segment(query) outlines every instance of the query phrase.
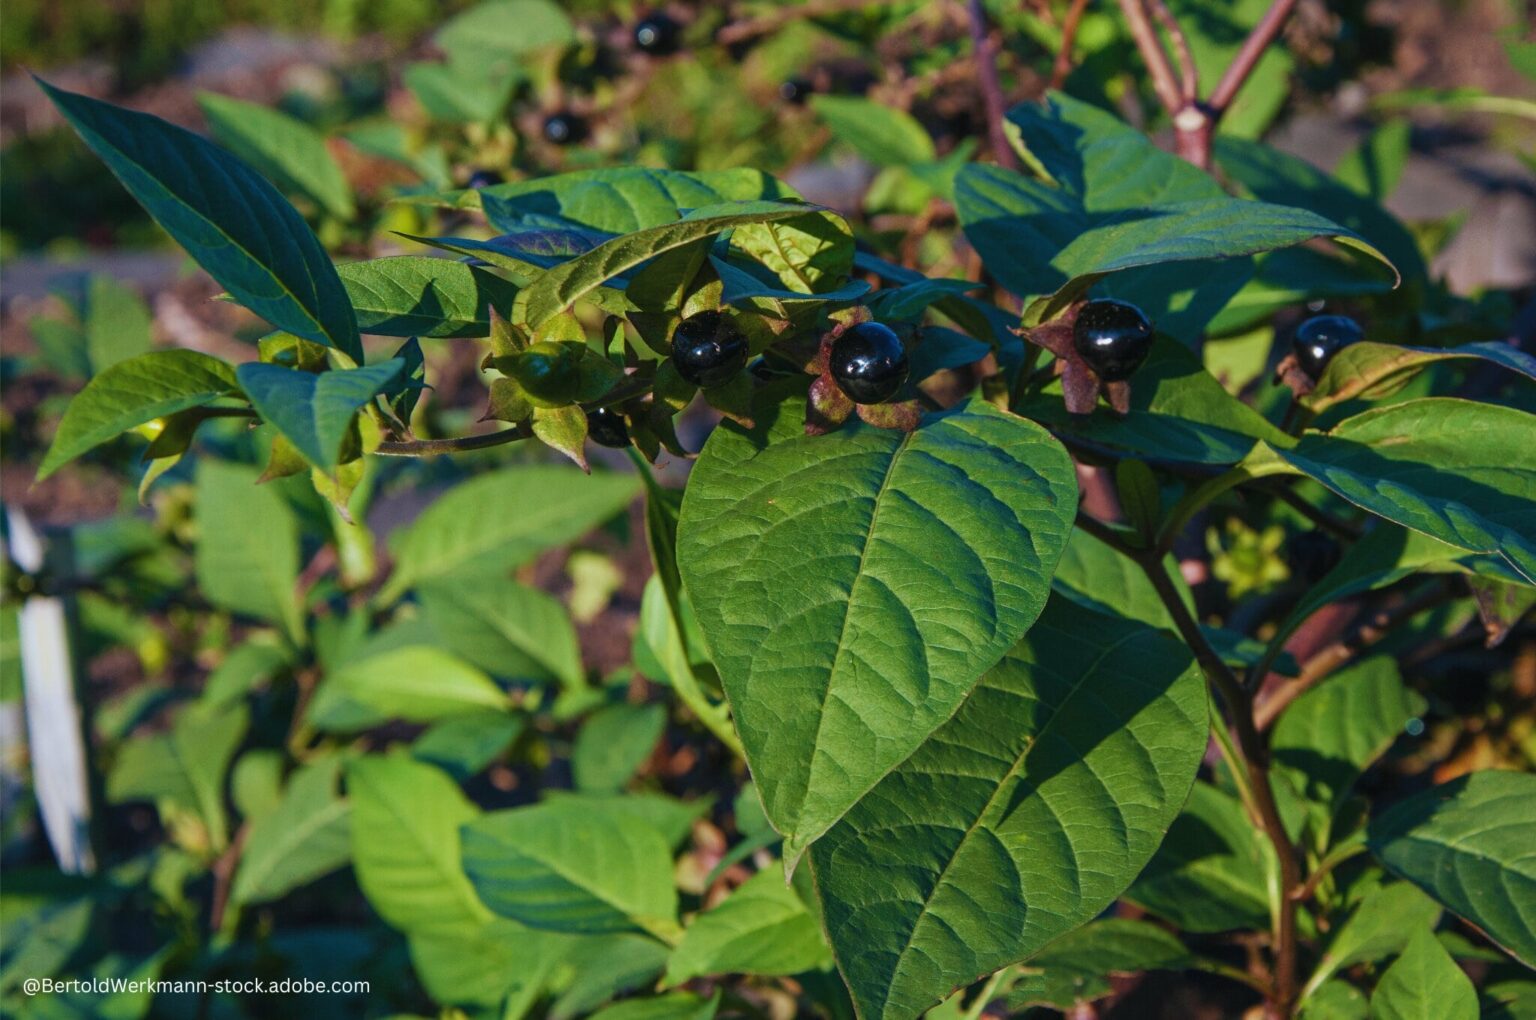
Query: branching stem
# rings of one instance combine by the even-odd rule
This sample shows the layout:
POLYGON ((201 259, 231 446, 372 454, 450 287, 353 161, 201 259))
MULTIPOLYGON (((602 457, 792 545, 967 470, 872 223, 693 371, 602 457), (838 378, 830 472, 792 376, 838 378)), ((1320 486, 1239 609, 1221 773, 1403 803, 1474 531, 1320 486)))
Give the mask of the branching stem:
POLYGON ((1018 161, 1004 131, 1005 102, 998 75, 996 60, 997 46, 990 36, 981 0, 966 0, 977 76, 986 111, 989 143, 994 159, 1001 165, 1010 169, 1018 169, 1018 161))

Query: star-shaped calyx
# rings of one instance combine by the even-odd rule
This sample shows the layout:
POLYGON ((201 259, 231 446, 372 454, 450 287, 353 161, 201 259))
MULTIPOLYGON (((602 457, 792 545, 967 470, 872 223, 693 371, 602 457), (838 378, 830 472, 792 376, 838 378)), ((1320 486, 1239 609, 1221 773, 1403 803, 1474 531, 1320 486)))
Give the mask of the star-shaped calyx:
POLYGON ((919 400, 891 401, 883 398, 899 389, 905 382, 908 364, 905 348, 913 340, 907 327, 891 328, 875 322, 866 308, 851 308, 823 335, 815 353, 808 362, 805 369, 816 376, 810 388, 804 429, 808 435, 822 435, 842 425, 852 413, 871 426, 910 432, 917 428, 924 408, 919 400), (846 365, 835 364, 839 356, 850 362, 846 365), (839 370, 846 377, 842 383, 838 378, 839 370), (855 396, 871 402, 857 402, 855 396), (903 338, 897 330, 910 334, 903 338))

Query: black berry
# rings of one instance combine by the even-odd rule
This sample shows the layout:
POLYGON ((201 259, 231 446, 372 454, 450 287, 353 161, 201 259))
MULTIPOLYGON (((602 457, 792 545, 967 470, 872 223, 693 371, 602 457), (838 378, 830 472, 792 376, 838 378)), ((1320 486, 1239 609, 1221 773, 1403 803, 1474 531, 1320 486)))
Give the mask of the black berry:
POLYGON ((866 322, 854 326, 837 337, 831 345, 829 367, 834 380, 848 397, 858 404, 879 404, 891 399, 906 381, 909 370, 909 360, 899 337, 886 325, 876 322, 866 322))
POLYGON ((1102 299, 1087 302, 1080 310, 1074 323, 1073 336, 1075 350, 1091 370, 1103 381, 1113 382, 1126 380, 1143 364, 1151 350, 1153 331, 1151 323, 1139 309, 1128 303, 1112 300, 1102 299))
POLYGON ((718 311, 705 311, 686 318, 679 324, 672 338, 672 359, 679 374, 689 383, 704 388, 716 387, 730 380, 747 364, 748 341, 732 319, 718 311))
POLYGON ((504 179, 500 173, 492 170, 478 169, 473 172, 467 182, 466 187, 470 189, 480 189, 503 183, 504 179))
POLYGON ((812 83, 803 77, 792 77, 781 83, 778 89, 778 94, 783 101, 791 105, 799 106, 805 103, 814 90, 812 83))
POLYGON ((1297 329, 1292 340, 1293 352, 1301 369, 1315 381, 1320 378, 1327 364, 1339 350, 1362 340, 1364 336, 1362 329, 1352 318, 1336 315, 1320 315, 1305 320, 1297 329))
POLYGON ((629 445, 630 439, 624 415, 607 407, 586 411, 589 438, 598 444, 607 447, 621 449, 629 445))
POLYGON ((677 52, 681 45, 681 29, 676 21, 663 12, 653 12, 636 23, 633 30, 633 40, 637 49, 652 56, 664 56, 677 52))
POLYGON ((585 120, 577 115, 566 112, 558 112, 546 117, 543 126, 543 133, 547 141, 557 145, 566 145, 581 141, 586 136, 587 126, 585 120))

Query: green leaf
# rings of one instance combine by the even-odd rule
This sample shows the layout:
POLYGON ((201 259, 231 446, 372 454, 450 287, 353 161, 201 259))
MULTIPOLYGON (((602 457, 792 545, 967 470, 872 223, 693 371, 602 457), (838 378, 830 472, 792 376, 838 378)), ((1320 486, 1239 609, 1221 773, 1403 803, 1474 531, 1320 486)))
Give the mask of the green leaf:
POLYGON ((1489 771, 1472 773, 1412 796, 1371 820, 1367 845, 1390 870, 1418 885, 1528 966, 1536 966, 1536 829, 1536 776, 1516 772, 1489 771))
POLYGON ((434 120, 450 123, 482 123, 494 120, 504 111, 519 77, 516 68, 503 58, 465 55, 444 64, 420 62, 407 65, 402 72, 402 81, 434 120))
POLYGON ((553 596, 500 575, 458 575, 423 583, 417 595, 424 615, 448 650, 492 674, 506 680, 553 682, 572 689, 584 686, 585 678, 576 633, 566 606, 553 596))
POLYGON ((1302 993, 1303 999, 1335 973, 1356 963, 1377 961, 1400 952, 1419 930, 1433 930, 1441 912, 1439 906, 1412 885, 1404 882, 1394 882, 1375 889, 1365 896, 1333 937, 1302 993))
POLYGON ((1325 217, 1370 240, 1410 283, 1424 280, 1428 274, 1424 259, 1410 231, 1389 212, 1300 158, 1255 141, 1222 136, 1215 139, 1214 158, 1221 169, 1259 199, 1303 208, 1325 217))
POLYGON ((803 435, 803 405, 794 399, 772 409, 758 406, 759 427, 749 432, 729 422, 716 430, 707 443, 686 489, 678 535, 679 568, 725 688, 770 820, 786 838, 786 859, 791 862, 952 714, 982 673, 1027 630, 1045 602, 1052 570, 1066 543, 1076 506, 1075 474, 1066 452, 1040 427, 976 401, 928 419, 912 434, 854 424, 824 436, 803 435))
POLYGON ((89 450, 139 425, 240 392, 234 369, 220 359, 190 350, 169 350, 146 353, 101 370, 70 402, 38 471, 38 480, 46 478, 60 467, 89 450))
POLYGON ((780 222, 739 226, 732 233, 732 246, 755 259, 772 272, 790 291, 809 295, 845 282, 853 263, 854 243, 850 226, 839 216, 832 213, 817 212, 780 222))
POLYGON ((1356 779, 1389 748, 1411 718, 1421 715, 1427 707, 1423 697, 1406 687, 1391 656, 1375 656, 1356 663, 1308 691, 1287 708, 1274 728, 1271 747, 1278 768, 1293 777, 1296 790, 1324 809, 1325 817, 1336 814, 1356 779))
MULTIPOLYGON (((1171 615, 1142 569, 1131 559, 1082 530, 1074 530, 1053 577, 1053 590, 1088 608, 1109 615, 1120 615, 1168 630, 1175 630, 1171 615)), ((1185 604, 1194 611, 1193 598, 1185 585, 1179 585, 1185 604)))
POLYGON ((515 56, 519 56, 573 41, 575 37, 572 22, 560 6, 547 0, 489 0, 477 4, 450 20, 436 33, 434 40, 444 51, 454 55, 465 50, 488 50, 515 56))
POLYGON ((1023 959, 1105 910, 1147 864, 1189 792, 1208 739, 1207 693, 1187 648, 1161 631, 1054 600, 1028 635, 985 676, 952 719, 889 775, 810 850, 833 952, 863 1018, 913 1017, 978 976, 1023 959))
POLYGON ((328 371, 318 374, 278 365, 249 361, 237 369, 238 381, 263 419, 288 439, 311 464, 327 472, 334 471, 356 411, 397 378, 404 367, 404 360, 397 358, 357 369, 328 371))
POLYGON ((1528 583, 1536 583, 1536 445, 1527 440, 1536 430, 1536 416, 1506 407, 1448 398, 1427 398, 1375 409, 1343 421, 1326 433, 1308 432, 1294 449, 1277 449, 1278 456, 1350 502, 1388 520, 1464 549, 1499 556, 1528 583))
POLYGON ((1265 882, 1271 856, 1237 798, 1206 782, 1196 782, 1188 800, 1153 859, 1126 894, 1126 899, 1187 931, 1201 933, 1266 927, 1269 920, 1269 901, 1265 882))
POLYGON ((411 753, 414 757, 439 767, 462 782, 481 772, 514 742, 526 724, 522 717, 492 710, 483 710, 450 717, 436 722, 411 744, 411 753))
POLYGON ((676 934, 677 895, 673 886, 671 853, 661 834, 654 827, 627 814, 571 799, 560 799, 507 811, 494 812, 463 827, 463 866, 483 901, 495 912, 537 929, 590 934, 643 930, 667 939, 676 934))
POLYGON ((490 335, 488 308, 493 306, 504 315, 510 310, 518 289, 514 284, 488 271, 451 259, 417 256, 395 256, 339 265, 338 272, 356 312, 362 333, 401 337, 482 337, 490 335))
POLYGON ((350 186, 340 168, 328 150, 323 136, 305 123, 273 108, 203 91, 197 97, 210 129, 221 144, 285 191, 301 193, 338 220, 351 221, 356 211, 350 186))
POLYGON ((1108 919, 1088 924, 1056 940, 1020 968, 1024 973, 1007 996, 1009 1010, 1020 1010, 1035 1004, 1068 1011, 1078 1002, 1090 1002, 1112 992, 1111 977, 1157 970, 1182 970, 1191 967, 1195 960, 1175 935, 1144 920, 1108 919))
POLYGON ((38 80, 42 88, 74 128, 148 212, 234 299, 279 329, 334 347, 360 362, 363 356, 355 319, 345 291, 330 260, 300 216, 272 186, 237 159, 194 134, 160 119, 62 90, 38 80))
POLYGON ((276 808, 253 822, 242 851, 231 895, 240 904, 270 901, 347 863, 351 855, 351 830, 350 805, 335 793, 340 763, 334 756, 303 767, 293 774, 276 808))
MULTIPOLYGON (((1145 135, 1103 111, 1054 92, 1044 105, 1024 103, 1009 112, 1010 125, 1019 131, 1031 162, 1046 179, 1036 180, 1000 167, 973 163, 962 168, 955 181, 955 205, 965 233, 994 277, 1027 300, 1026 324, 1042 321, 1107 274, 1131 271, 1130 279, 1116 283, 1116 295, 1139 304, 1156 319, 1170 309, 1169 293, 1189 288, 1187 270, 1156 271, 1146 268, 1160 264, 1230 258, 1298 244, 1316 237, 1333 237, 1374 254, 1356 235, 1322 216, 1286 206, 1243 201, 1226 195, 1212 178, 1157 147, 1145 135)), ((1243 281, 1210 276, 1220 291, 1219 300, 1204 301, 1213 316, 1243 281)))
POLYGON ((548 1020, 569 1020, 589 1013, 617 995, 653 984, 662 971, 668 951, 666 946, 648 936, 631 933, 584 937, 576 942, 567 960, 577 972, 569 987, 562 991, 549 1010, 548 1020))
POLYGON ((1371 1014, 1374 1020, 1477 1020, 1479 1013, 1477 994, 1472 982, 1437 940, 1432 930, 1422 929, 1415 933, 1398 959, 1384 974, 1371 995, 1371 1014))
POLYGON ((1536 380, 1536 359, 1503 342, 1486 342, 1448 348, 1415 347, 1369 341, 1350 345, 1330 359, 1315 389, 1299 401, 1310 411, 1317 413, 1350 399, 1379 399, 1398 391, 1423 368, 1440 361, 1469 359, 1490 362, 1536 380))
POLYGON ((1028 396, 1018 410, 1027 417, 1090 442, 1158 461, 1174 460, 1205 464, 1233 464, 1243 459, 1261 438, 1273 446, 1287 446, 1295 442, 1243 402, 1232 396, 1200 363, 1199 357, 1178 343, 1159 334, 1148 358, 1131 383, 1130 412, 1123 416, 1100 409, 1089 415, 1070 415, 1063 406, 1060 381, 1054 381, 1028 396))
POLYGON ((195 554, 196 575, 199 589, 216 606, 279 624, 293 643, 303 644, 304 626, 296 591, 300 567, 299 525, 290 505, 274 487, 257 485, 259 470, 248 466, 205 459, 198 466, 194 507, 198 530, 195 554))
POLYGON ((638 492, 639 482, 635 477, 605 472, 587 476, 574 467, 526 466, 496 470, 454 487, 390 540, 397 565, 380 595, 381 603, 392 601, 414 586, 433 579, 503 574, 547 549, 570 542, 622 510, 638 492))
POLYGON ((346 766, 347 791, 352 805, 352 854, 359 885, 376 911, 391 925, 416 935, 471 936, 491 921, 493 916, 481 903, 460 866, 460 826, 478 817, 480 811, 467 801, 453 780, 440 770, 398 753, 389 755, 371 754, 350 759, 346 766))
POLYGON ((1382 122, 1354 149, 1347 153, 1334 168, 1333 177, 1351 189, 1378 202, 1384 201, 1391 196, 1401 178, 1411 151, 1412 122, 1404 116, 1382 122))
POLYGON ((1333 979, 1324 983, 1300 1005, 1299 1020, 1368 1020, 1369 1008, 1365 993, 1343 979, 1333 979))
POLYGON ((519 295, 527 325, 536 329, 609 280, 655 256, 736 227, 777 222, 802 217, 820 207, 771 201, 722 203, 693 210, 676 222, 645 229, 608 241, 589 252, 548 270, 519 295))
POLYGON ((723 902, 698 916, 687 929, 668 961, 664 986, 675 986, 696 977, 719 974, 740 974, 771 977, 788 976, 824 968, 832 962, 817 920, 775 867, 760 871, 730 894, 723 902))
POLYGON ((493 228, 508 232, 526 229, 530 222, 548 223, 551 218, 610 234, 626 234, 676 221, 684 211, 727 202, 795 198, 793 191, 766 173, 747 168, 692 172, 640 167, 617 167, 585 170, 497 185, 478 191, 460 192, 456 206, 482 209, 493 228))
POLYGON ((850 146, 868 161, 878 166, 902 166, 936 160, 934 143, 921 124, 909 114, 862 97, 818 94, 811 98, 812 109, 828 126, 836 139, 850 146))
POLYGON ((511 706, 505 693, 486 674, 444 651, 424 645, 406 645, 348 661, 327 673, 311 702, 306 717, 310 724, 329 731, 357 731, 395 719, 427 724, 477 709, 507 710, 511 706))
POLYGON ((139 296, 135 291, 108 276, 95 275, 89 281, 84 311, 85 339, 93 374, 98 374, 115 364, 147 353, 152 345, 152 317, 139 296))
POLYGON ((619 791, 653 752, 666 724, 666 705, 656 703, 647 705, 616 704, 599 710, 586 719, 575 740, 571 760, 576 789, 594 792, 619 791))
POLYGON ((592 1020, 712 1020, 718 1009, 721 993, 718 989, 709 1000, 688 992, 675 992, 653 997, 631 999, 610 1005, 592 1014, 592 1020))
POLYGON ((226 771, 247 730, 250 714, 243 704, 214 707, 192 706, 179 713, 168 732, 135 738, 125 743, 107 778, 106 798, 113 803, 135 800, 167 802, 200 818, 206 831, 210 850, 221 851, 228 843, 228 828, 223 793, 226 771))
POLYGON ((506 1002, 506 1011, 495 1015, 512 1018, 522 1016, 510 1004, 536 1001, 575 939, 553 932, 536 931, 504 918, 495 918, 485 925, 458 932, 409 932, 408 941, 412 967, 428 995, 435 1003, 500 1007, 506 1002))

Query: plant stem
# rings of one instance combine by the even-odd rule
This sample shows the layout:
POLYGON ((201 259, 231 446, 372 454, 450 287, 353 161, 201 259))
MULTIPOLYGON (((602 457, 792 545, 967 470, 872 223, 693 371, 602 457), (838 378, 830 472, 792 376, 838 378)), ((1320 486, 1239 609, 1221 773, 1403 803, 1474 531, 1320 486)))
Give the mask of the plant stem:
POLYGON ((999 80, 996 62, 996 46, 989 36, 986 17, 981 0, 966 0, 978 80, 986 111, 989 143, 994 159, 1001 165, 1010 169, 1018 169, 1018 160, 1008 141, 1004 128, 1005 103, 999 80))
POLYGON ((1296 0, 1275 0, 1251 32, 1236 55, 1230 63, 1210 95, 1207 105, 1217 120, 1227 110, 1268 46, 1278 35, 1296 4, 1296 0))
POLYGON ((1269 776, 1268 748, 1254 722, 1252 695, 1217 653, 1186 606, 1163 563, 1161 553, 1154 549, 1134 556, 1162 600, 1179 633, 1226 704, 1240 752, 1244 760, 1260 824, 1275 853, 1280 871, 1281 895, 1276 909, 1274 983, 1269 1005, 1272 1017, 1289 1018, 1296 988, 1296 901, 1287 894, 1301 884, 1300 861, 1281 819, 1269 776))
POLYGON ((1136 45, 1148 67, 1154 92, 1168 114, 1173 117, 1185 103, 1167 53, 1151 21, 1143 0, 1120 0, 1120 5, 1136 45))
POLYGON ((439 439, 382 441, 374 452, 383 456, 432 456, 485 449, 518 441, 532 436, 532 430, 525 425, 488 434, 439 439))
POLYGON ((1004 978, 1012 968, 1004 967, 994 973, 980 991, 970 1007, 963 1015, 962 1020, 979 1020, 1004 978))
POLYGON ((1180 93, 1185 104, 1196 102, 1199 94, 1198 73, 1187 38, 1177 21, 1163 0, 1146 0, 1151 12, 1167 34, 1172 45, 1174 58, 1179 70, 1180 93))
POLYGON ((1073 0, 1063 22, 1061 43, 1055 58, 1049 88, 1058 89, 1063 86, 1073 67, 1072 54, 1078 29, 1090 0, 1073 0))

